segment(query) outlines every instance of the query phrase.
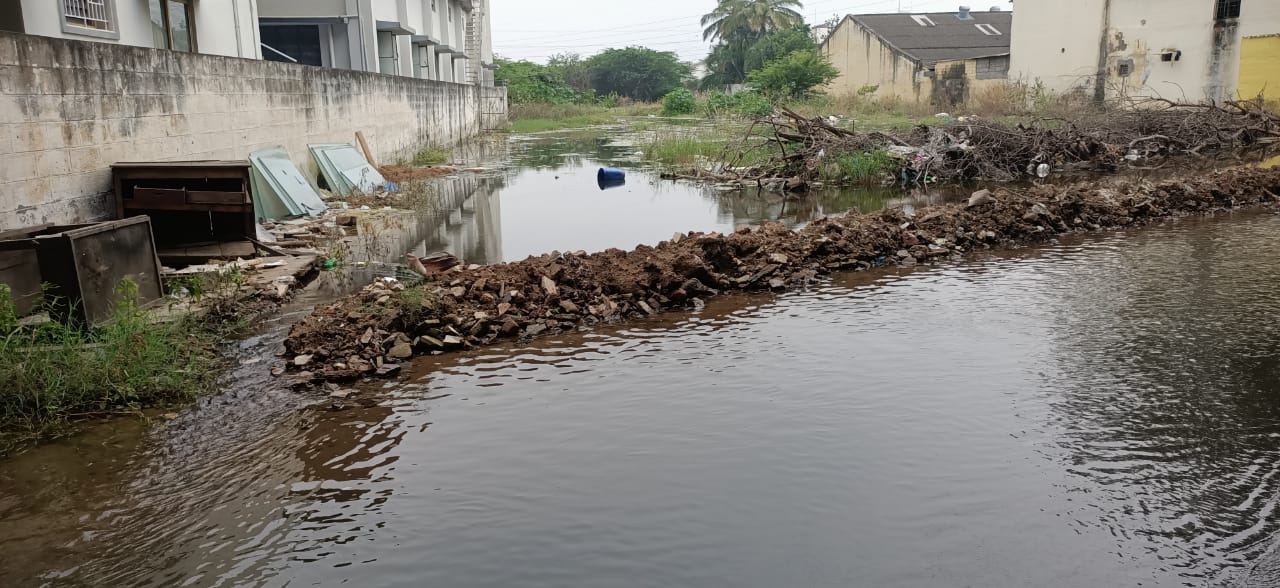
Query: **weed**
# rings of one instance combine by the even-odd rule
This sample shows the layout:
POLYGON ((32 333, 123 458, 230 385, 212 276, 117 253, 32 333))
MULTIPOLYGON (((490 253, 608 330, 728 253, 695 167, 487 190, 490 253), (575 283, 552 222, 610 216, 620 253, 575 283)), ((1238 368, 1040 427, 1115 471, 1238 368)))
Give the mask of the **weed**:
POLYGON ((661 137, 648 145, 644 149, 646 159, 658 163, 669 166, 688 167, 702 160, 718 157, 723 153, 727 144, 727 140, 712 138, 701 138, 684 135, 661 137))
MULTIPOLYGON (((24 328, 9 322, 0 334, 0 380, 7 382, 0 392, 0 451, 4 453, 14 440, 50 431, 68 420, 137 409, 191 397, 207 387, 217 369, 217 354, 212 333, 188 318, 174 322, 155 322, 137 303, 137 286, 126 280, 117 289, 113 320, 94 329, 52 322, 24 328)), ((0 289, 0 317, 14 317, 14 304, 8 289, 0 289)))
POLYGON ((533 133, 564 129, 586 127, 616 122, 619 118, 650 115, 660 113, 661 105, 638 103, 612 108, 594 105, 564 104, 532 104, 513 104, 511 111, 511 131, 518 133, 533 133))
POLYGON ((833 183, 851 183, 872 184, 877 183, 888 174, 893 172, 895 160, 883 151, 878 150, 865 152, 841 153, 834 156, 820 168, 819 173, 823 181, 833 183))
POLYGON ((447 163, 450 158, 450 152, 446 149, 435 147, 427 147, 416 152, 412 160, 412 165, 421 167, 441 165, 447 163))

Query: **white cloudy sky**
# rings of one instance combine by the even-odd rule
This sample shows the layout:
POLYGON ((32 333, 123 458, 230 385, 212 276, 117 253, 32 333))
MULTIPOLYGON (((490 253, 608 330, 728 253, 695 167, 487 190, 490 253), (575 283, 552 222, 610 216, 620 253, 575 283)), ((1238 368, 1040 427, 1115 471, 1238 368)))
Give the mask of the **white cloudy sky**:
MULTIPOLYGON (((715 0, 491 0, 495 52, 502 57, 543 62, 550 55, 566 52, 576 52, 586 56, 606 48, 639 45, 676 52, 689 62, 704 58, 709 47, 701 39, 700 16, 715 7, 715 0)), ((1013 10, 1008 0, 875 0, 806 0, 804 12, 811 23, 823 22, 836 14, 896 12, 900 5, 905 12, 953 11, 963 3, 979 11, 998 5, 1005 10, 1013 10)))

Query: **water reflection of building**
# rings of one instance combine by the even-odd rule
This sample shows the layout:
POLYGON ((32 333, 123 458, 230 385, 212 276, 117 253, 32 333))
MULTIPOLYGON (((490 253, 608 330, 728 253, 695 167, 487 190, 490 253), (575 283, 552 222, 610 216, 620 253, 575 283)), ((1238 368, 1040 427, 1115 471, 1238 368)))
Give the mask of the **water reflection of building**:
POLYGON ((503 260, 501 214, 499 191, 503 183, 500 178, 488 178, 462 177, 441 185, 437 200, 441 212, 433 230, 423 236, 423 240, 417 247, 417 254, 426 254, 442 250, 454 254, 465 262, 482 264, 499 263, 503 260))

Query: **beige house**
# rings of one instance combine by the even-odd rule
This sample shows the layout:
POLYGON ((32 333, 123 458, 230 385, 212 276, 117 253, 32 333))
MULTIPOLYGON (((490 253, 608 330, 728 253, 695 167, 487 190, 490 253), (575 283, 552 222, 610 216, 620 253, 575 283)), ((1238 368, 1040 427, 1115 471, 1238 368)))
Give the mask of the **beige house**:
POLYGON ((1154 97, 1192 101, 1215 101, 1264 95, 1270 100, 1280 99, 1280 0, 1071 0, 1020 0, 1015 14, 1011 48, 1013 77, 1041 83, 1049 90, 1064 93, 1076 92, 1100 102, 1108 99, 1154 97))
POLYGON ((1012 15, 997 8, 978 13, 962 5, 959 11, 947 13, 848 15, 820 45, 820 50, 842 74, 827 89, 835 95, 866 94, 881 98, 891 97, 935 104, 941 107, 953 106, 965 102, 972 92, 986 85, 1003 83, 1008 76, 1012 15))

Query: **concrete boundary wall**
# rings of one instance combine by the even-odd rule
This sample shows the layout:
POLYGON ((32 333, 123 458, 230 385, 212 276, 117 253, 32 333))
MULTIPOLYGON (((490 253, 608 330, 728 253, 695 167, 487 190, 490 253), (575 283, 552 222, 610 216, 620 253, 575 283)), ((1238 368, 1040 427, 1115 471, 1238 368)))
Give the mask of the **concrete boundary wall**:
POLYGON ((282 144, 306 174, 316 173, 306 147, 307 143, 354 142, 354 132, 363 131, 380 163, 392 162, 428 145, 445 146, 506 124, 506 90, 360 72, 15 34, 0 33, 0 230, 49 223, 76 223, 109 216, 110 164, 120 161, 244 159, 250 151, 282 144))

